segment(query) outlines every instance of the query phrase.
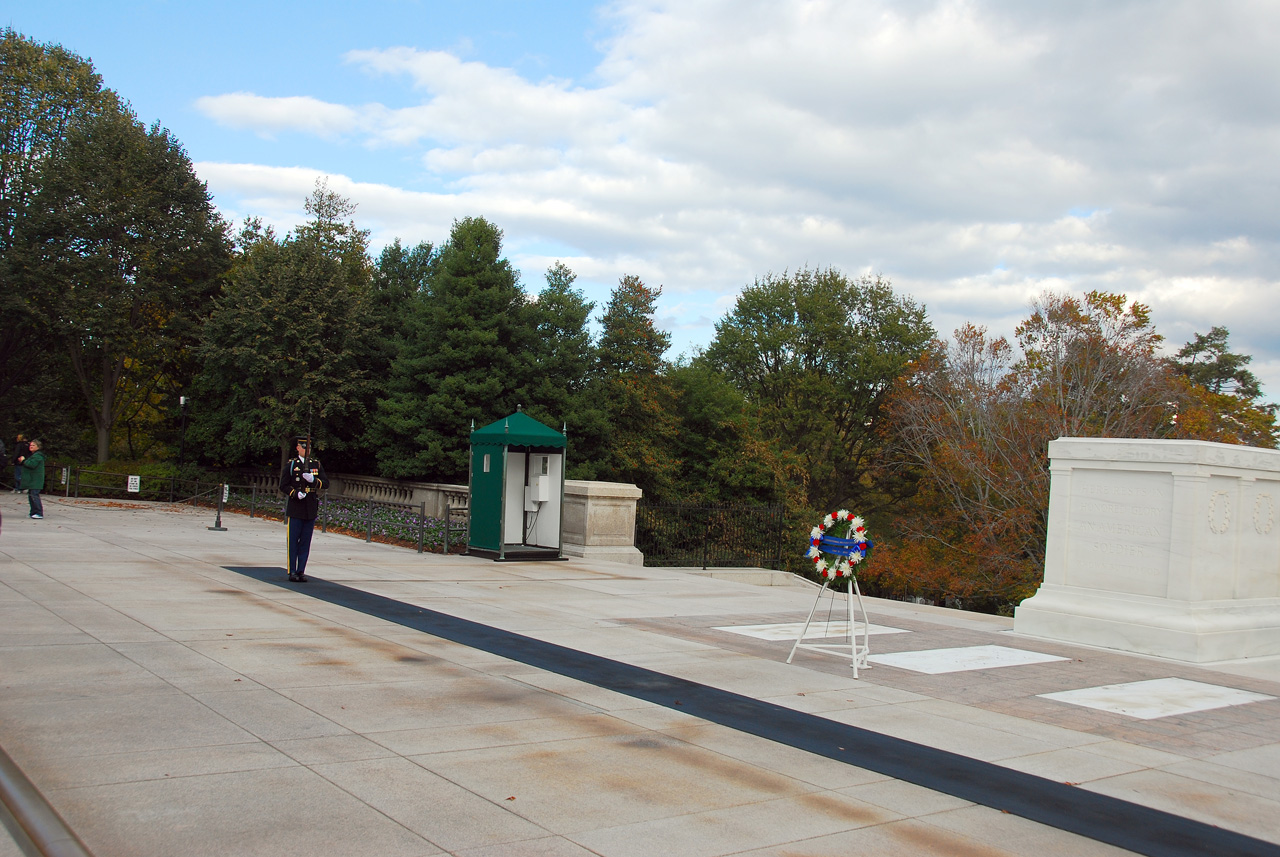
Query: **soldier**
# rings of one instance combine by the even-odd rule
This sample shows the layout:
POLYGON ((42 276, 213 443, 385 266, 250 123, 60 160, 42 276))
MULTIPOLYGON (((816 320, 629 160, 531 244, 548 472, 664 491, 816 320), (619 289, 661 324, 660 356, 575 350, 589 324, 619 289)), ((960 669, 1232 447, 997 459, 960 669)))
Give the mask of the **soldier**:
POLYGON ((298 437, 296 442, 297 456, 285 464, 280 479, 280 491, 287 494, 286 514, 288 526, 288 580, 294 582, 309 582, 304 574, 319 506, 319 491, 329 485, 323 466, 319 460, 310 456, 311 442, 309 437, 298 437))

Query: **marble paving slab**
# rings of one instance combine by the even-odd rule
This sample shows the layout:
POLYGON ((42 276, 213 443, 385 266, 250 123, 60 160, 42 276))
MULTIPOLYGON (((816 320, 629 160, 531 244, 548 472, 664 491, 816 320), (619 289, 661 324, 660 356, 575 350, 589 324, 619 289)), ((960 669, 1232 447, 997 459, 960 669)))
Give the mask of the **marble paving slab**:
POLYGON ((1043 694, 1038 695, 1043 698, 1147 720, 1275 699, 1268 695, 1178 678, 1163 678, 1043 694))
MULTIPOLYGON (((713 629, 771 641, 792 641, 797 639, 804 626, 804 622, 792 622, 788 623, 717 627, 713 629)), ((813 621, 805 635, 805 639, 820 639, 842 637, 847 637, 849 632, 849 621, 813 621)), ((869 625, 868 631, 870 635, 911 633, 907 630, 874 624, 869 625)), ((855 623, 858 635, 862 634, 861 623, 855 623)))
POLYGON ((997 645, 934 649, 876 655, 869 656, 868 660, 874 663, 929 674, 940 674, 1071 660, 1067 658, 997 645))

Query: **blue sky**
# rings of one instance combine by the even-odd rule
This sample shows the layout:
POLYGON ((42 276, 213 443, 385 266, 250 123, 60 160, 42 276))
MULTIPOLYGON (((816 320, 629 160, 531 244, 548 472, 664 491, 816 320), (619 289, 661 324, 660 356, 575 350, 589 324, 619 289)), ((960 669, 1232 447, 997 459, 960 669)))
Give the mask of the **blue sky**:
POLYGON ((1258 0, 1117 0, 1104 4, 1000 0, 619 0, 610 3, 408 2, 274 4, 46 1, 0 5, 0 23, 86 56, 146 122, 158 120, 180 138, 228 219, 256 215, 285 230, 302 219, 302 202, 319 175, 358 204, 356 217, 378 247, 392 239, 443 241, 455 218, 481 214, 505 229, 507 253, 532 292, 556 258, 571 265, 588 296, 601 304, 624 273, 663 287, 658 321, 673 333, 673 355, 706 344, 739 290, 761 276, 807 265, 883 275, 926 307, 941 336, 968 321, 1007 336, 1043 292, 1113 291, 1146 303, 1172 348, 1217 324, 1231 329, 1233 349, 1250 354, 1272 400, 1280 397, 1280 216, 1280 44, 1280 4, 1258 0))
POLYGON ((276 134, 273 141, 231 130, 207 118, 195 105, 197 97, 239 91, 281 96, 305 95, 356 104, 375 100, 393 107, 414 103, 412 89, 353 73, 344 58, 349 51, 399 45, 449 51, 467 59, 516 70, 535 79, 550 76, 587 79, 599 60, 593 2, 560 2, 550 5, 502 0, 447 3, 407 1, 373 3, 355 15, 350 4, 327 2, 289 3, 67 2, 48 0, 42 3, 2 4, 1 22, 37 40, 56 42, 92 61, 107 85, 122 93, 145 123, 158 120, 174 131, 195 159, 214 154, 218 160, 250 162, 257 158, 293 156, 298 163, 360 175, 362 180, 400 182, 414 169, 404 166, 405 157, 375 158, 350 140, 338 145, 303 134, 276 134))

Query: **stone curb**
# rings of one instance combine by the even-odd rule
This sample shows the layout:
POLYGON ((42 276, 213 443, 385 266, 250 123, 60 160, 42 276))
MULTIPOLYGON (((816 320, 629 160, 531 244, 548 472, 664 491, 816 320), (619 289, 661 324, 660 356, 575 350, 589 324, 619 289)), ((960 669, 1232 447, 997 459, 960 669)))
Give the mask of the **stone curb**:
POLYGON ((40 853, 46 857, 93 857, 92 853, 70 829, 41 793, 4 750, 0 747, 0 799, 40 853))

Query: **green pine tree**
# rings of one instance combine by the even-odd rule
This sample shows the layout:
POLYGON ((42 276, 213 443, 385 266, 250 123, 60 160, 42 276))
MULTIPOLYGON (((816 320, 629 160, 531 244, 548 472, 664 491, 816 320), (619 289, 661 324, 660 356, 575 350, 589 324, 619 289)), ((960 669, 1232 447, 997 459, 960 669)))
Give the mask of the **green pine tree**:
POLYGON ((664 356, 670 345, 670 335, 656 327, 653 318, 662 287, 650 288, 637 276, 625 275, 614 289, 602 318, 602 332, 597 353, 597 368, 587 393, 597 409, 577 435, 577 466, 571 462, 571 472, 580 477, 637 484, 650 500, 678 500, 681 463, 675 451, 678 432, 677 391, 665 373, 668 368, 664 356))
POLYGON ((535 357, 533 316, 515 270, 501 254, 502 231, 483 218, 469 217, 454 223, 448 243, 441 248, 426 292, 414 305, 407 338, 393 365, 385 396, 378 401, 377 419, 370 436, 376 446, 379 471, 389 477, 465 481, 468 470, 469 434, 473 423, 480 427, 512 412, 522 403, 535 357))
POLYGON ((582 291, 572 288, 577 275, 561 262, 557 262, 546 271, 546 285, 530 308, 536 334, 534 361, 525 399, 525 409, 531 416, 556 429, 567 426, 571 437, 590 417, 592 403, 585 394, 593 369, 596 346, 587 324, 595 303, 586 300, 582 291))

